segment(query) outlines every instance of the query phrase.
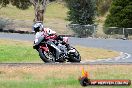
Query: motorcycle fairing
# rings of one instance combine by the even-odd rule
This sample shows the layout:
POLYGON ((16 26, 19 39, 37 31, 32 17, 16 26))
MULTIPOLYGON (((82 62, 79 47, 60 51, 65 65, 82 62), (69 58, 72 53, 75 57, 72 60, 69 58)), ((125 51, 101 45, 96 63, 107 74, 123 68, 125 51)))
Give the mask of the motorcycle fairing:
POLYGON ((35 39, 34 44, 36 45, 40 44, 40 42, 44 39, 44 35, 43 32, 37 32, 35 35, 35 39))
POLYGON ((47 52, 49 51, 48 47, 40 46, 40 48, 47 52))
POLYGON ((54 48, 56 51, 56 57, 55 55, 57 61, 59 59, 59 55, 62 53, 60 49, 51 41, 47 41, 47 44, 54 48))

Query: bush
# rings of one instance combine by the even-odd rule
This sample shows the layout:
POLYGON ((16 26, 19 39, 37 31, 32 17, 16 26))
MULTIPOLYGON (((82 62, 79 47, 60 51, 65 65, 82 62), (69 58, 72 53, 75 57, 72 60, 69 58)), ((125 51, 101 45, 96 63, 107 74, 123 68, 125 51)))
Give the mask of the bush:
POLYGON ((126 28, 132 28, 132 14, 131 16, 132 12, 132 1, 130 0, 113 0, 110 10, 110 14, 108 15, 106 20, 105 23, 105 27, 111 27, 126 28))
POLYGON ((68 20, 71 21, 72 24, 80 24, 83 25, 91 24, 95 23, 93 22, 95 14, 96 7, 95 6, 95 0, 65 0, 67 4, 67 6, 69 9, 68 16, 68 20))
POLYGON ((109 9, 111 4, 112 0, 96 0, 97 2, 96 1, 98 15, 103 15, 107 12, 108 12, 109 9))
POLYGON ((97 26, 98 25, 85 25, 73 24, 69 24, 69 27, 75 32, 78 37, 90 37, 94 34, 92 33, 95 33, 96 30, 93 28, 97 26))
POLYGON ((7 27, 5 26, 9 24, 9 21, 5 19, 1 18, 0 19, 0 30, 3 30, 4 27, 7 27))
POLYGON ((117 27, 113 28, 115 27, 106 28, 108 27, 104 28, 105 35, 106 34, 112 34, 110 35, 117 34, 123 34, 123 29, 121 28, 115 28, 117 27))

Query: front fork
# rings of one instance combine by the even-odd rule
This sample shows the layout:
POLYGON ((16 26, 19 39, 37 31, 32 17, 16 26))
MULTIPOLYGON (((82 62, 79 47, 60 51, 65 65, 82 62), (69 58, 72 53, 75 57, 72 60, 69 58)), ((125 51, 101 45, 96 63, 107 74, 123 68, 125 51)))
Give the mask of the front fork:
POLYGON ((59 57, 62 52, 61 51, 52 41, 47 41, 47 44, 54 48, 56 50, 55 57, 56 60, 59 60, 59 57))

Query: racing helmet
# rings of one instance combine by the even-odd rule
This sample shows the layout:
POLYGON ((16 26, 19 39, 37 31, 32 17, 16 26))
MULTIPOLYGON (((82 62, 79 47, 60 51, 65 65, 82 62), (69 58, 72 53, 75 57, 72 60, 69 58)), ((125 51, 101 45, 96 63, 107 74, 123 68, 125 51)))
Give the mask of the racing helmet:
POLYGON ((34 24, 33 27, 33 31, 36 32, 42 31, 43 27, 44 27, 42 23, 38 22, 34 24))

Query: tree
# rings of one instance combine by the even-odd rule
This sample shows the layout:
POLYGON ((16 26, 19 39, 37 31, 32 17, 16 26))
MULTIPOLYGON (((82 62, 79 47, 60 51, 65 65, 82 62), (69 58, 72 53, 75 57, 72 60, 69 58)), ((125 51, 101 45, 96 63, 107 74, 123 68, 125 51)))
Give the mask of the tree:
POLYGON ((77 24, 86 25, 87 24, 91 24, 95 23, 93 22, 95 14, 95 0, 65 0, 67 4, 67 6, 69 9, 68 16, 68 20, 72 22, 70 23, 77 24))
POLYGON ((31 6, 33 5, 34 6, 35 14, 34 22, 38 21, 42 21, 43 23, 43 16, 45 12, 46 8, 47 2, 49 2, 49 0, 0 0, 0 4, 1 8, 7 6, 8 4, 12 4, 12 5, 17 7, 18 8, 23 10, 27 9, 31 6))
POLYGON ((105 23, 105 27, 112 27, 127 28, 132 28, 132 0, 113 0, 110 10, 110 14, 108 15, 106 20, 105 23))
POLYGON ((98 15, 105 15, 108 11, 110 7, 112 0, 96 0, 97 9, 98 15))
POLYGON ((45 12, 46 8, 46 5, 48 0, 31 0, 29 1, 33 4, 35 12, 35 17, 34 21, 36 22, 37 21, 42 21, 43 23, 43 16, 45 12))

